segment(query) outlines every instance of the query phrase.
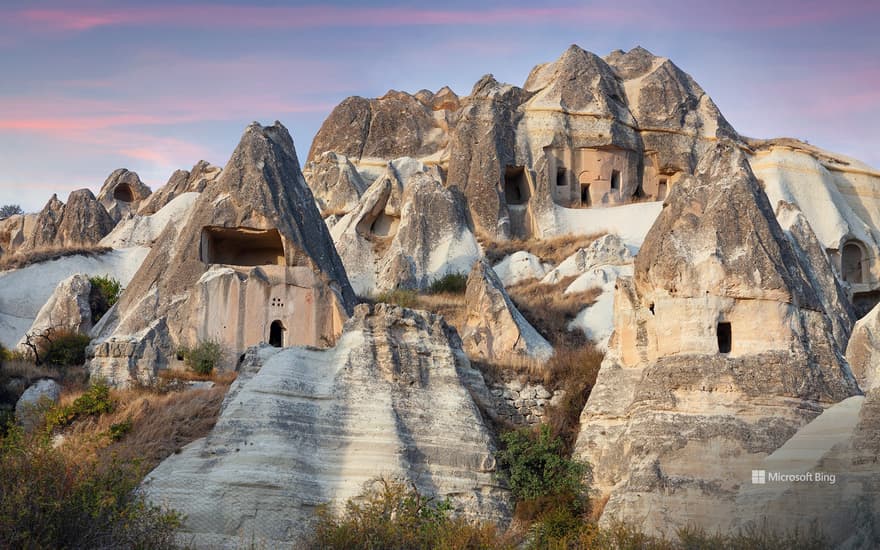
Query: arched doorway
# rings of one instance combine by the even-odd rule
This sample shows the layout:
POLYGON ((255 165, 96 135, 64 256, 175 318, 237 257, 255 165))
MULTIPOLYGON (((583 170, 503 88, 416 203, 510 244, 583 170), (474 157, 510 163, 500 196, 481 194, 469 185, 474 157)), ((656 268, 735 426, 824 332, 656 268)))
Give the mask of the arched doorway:
POLYGON ((133 202, 133 193, 131 187, 125 183, 120 183, 114 190, 113 198, 121 202, 133 202))
POLYGON ((284 346, 284 334, 286 330, 280 320, 276 320, 271 323, 270 330, 269 343, 271 346, 280 348, 284 346))
POLYGON ((862 247, 857 242, 850 242, 845 244, 842 251, 841 270, 844 281, 851 283, 858 284, 863 283, 863 273, 864 255, 862 247))

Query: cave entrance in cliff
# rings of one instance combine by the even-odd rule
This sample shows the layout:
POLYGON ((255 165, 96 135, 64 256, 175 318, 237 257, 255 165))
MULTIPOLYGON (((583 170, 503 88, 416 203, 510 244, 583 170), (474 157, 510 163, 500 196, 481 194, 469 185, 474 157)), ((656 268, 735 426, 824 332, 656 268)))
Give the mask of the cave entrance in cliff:
POLYGON ((284 337, 286 330, 283 324, 280 320, 276 320, 271 323, 270 328, 269 343, 271 346, 279 348, 284 347, 284 337))
POLYGON ((587 207, 591 206, 590 183, 583 184, 582 182, 581 186, 581 190, 580 203, 582 207, 587 207))
POLYGON ((126 183, 122 183, 117 185, 114 191, 113 195, 114 199, 123 202, 133 202, 133 192, 130 186, 126 183))
POLYGON ((659 181, 657 193, 657 200, 661 201, 664 200, 667 194, 668 180, 666 179, 660 179, 659 181))
POLYGON ((861 246, 855 242, 850 242, 844 245, 842 253, 841 271, 844 281, 851 283, 858 284, 862 283, 864 278, 863 276, 864 254, 861 246))
POLYGON ((567 171, 564 166, 557 167, 556 176, 556 185, 559 187, 563 187, 568 185, 567 171))
POLYGON ((730 353, 732 346, 732 337, 731 322, 720 322, 717 326, 717 340, 719 353, 730 353))
POLYGON ((525 169, 521 166, 507 166, 505 170, 504 181, 504 191, 507 204, 516 205, 521 205, 527 203, 530 197, 529 187, 526 180, 525 169))
POLYGON ((240 227, 235 228, 217 227, 205 227, 202 231, 200 256, 203 262, 209 264, 223 264, 241 266, 283 265, 285 261, 284 248, 280 234, 276 229, 264 230, 240 227))

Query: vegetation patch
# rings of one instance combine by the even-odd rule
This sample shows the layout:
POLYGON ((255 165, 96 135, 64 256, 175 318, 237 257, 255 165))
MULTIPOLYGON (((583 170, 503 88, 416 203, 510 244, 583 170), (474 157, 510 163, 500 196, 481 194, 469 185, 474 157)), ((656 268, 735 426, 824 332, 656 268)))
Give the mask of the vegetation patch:
POLYGON ((373 301, 382 303, 386 303, 406 308, 415 308, 418 301, 419 294, 415 290, 397 289, 383 292, 376 296, 373 301))
POLYGON ((11 255, 0 258, 0 271, 19 269, 35 264, 60 259, 66 257, 78 255, 84 255, 92 257, 96 257, 112 251, 112 248, 100 246, 83 246, 85 247, 47 248, 36 249, 24 252, 17 252, 11 255))
POLYGON ((598 233, 589 235, 577 235, 571 234, 548 238, 535 238, 524 240, 512 240, 500 241, 484 234, 479 235, 478 239, 483 248, 484 253, 488 261, 493 265, 499 262, 509 255, 519 251, 526 251, 540 258, 542 262, 557 265, 580 249, 588 246, 604 234, 598 233))
POLYGON ((460 273, 450 273, 434 280, 428 288, 428 294, 462 294, 466 292, 468 278, 468 274, 460 273))
POLYGON ((114 411, 114 403, 110 395, 110 390, 107 385, 99 382, 92 386, 70 404, 57 406, 48 411, 45 418, 47 432, 51 432, 68 426, 78 419, 89 416, 96 416, 114 411))
POLYGON ((117 279, 107 276, 94 276, 89 278, 91 285, 91 290, 89 298, 90 308, 93 322, 97 323, 112 306, 116 304, 122 291, 121 283, 117 279))
POLYGON ((185 365, 195 373, 201 375, 210 375, 219 365, 224 355, 224 350, 220 343, 212 340, 204 340, 192 347, 183 347, 179 349, 178 353, 183 359, 185 365))

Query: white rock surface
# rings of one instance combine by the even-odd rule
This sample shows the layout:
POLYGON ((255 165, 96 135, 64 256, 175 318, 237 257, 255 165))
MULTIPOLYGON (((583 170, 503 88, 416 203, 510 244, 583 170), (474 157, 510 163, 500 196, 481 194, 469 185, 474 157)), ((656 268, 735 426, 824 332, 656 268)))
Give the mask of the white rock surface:
MULTIPOLYGON (((25 334, 39 334, 48 329, 66 329, 73 332, 88 333, 92 327, 92 318, 90 306, 90 295, 92 286, 87 276, 80 274, 76 274, 61 282, 39 312, 34 322, 25 334)), ((19 342, 16 348, 19 352, 28 353, 29 349, 24 344, 24 336, 19 342)))
POLYGON ((598 287, 602 290, 595 303, 581 311, 569 325, 569 330, 580 329, 599 349, 606 350, 614 327, 614 295, 617 278, 621 276, 632 276, 633 272, 632 264, 622 266, 605 266, 594 268, 577 278, 566 288, 565 293, 579 292, 598 287))
POLYGON ((545 276, 548 266, 542 263, 538 257, 526 251, 519 251, 509 255, 492 267, 506 288, 532 279, 540 279, 545 276))
POLYGON ((36 382, 27 388, 16 403, 15 414, 18 421, 26 430, 32 429, 39 420, 41 407, 57 403, 61 394, 61 386, 55 381, 51 379, 41 379, 36 382))
POLYGON ((157 212, 150 215, 134 215, 121 221, 110 234, 103 238, 99 245, 115 248, 125 248, 139 246, 151 246, 171 222, 179 226, 186 220, 187 215, 200 193, 191 192, 179 195, 157 212))
POLYGON ((251 348, 238 378, 226 398, 218 422, 210 434, 165 460, 148 476, 143 485, 152 501, 165 503, 187 515, 183 537, 201 547, 235 547, 255 539, 269 545, 294 544, 306 534, 316 506, 327 503, 339 504, 361 492, 365 483, 378 476, 409 479, 424 493, 450 498, 456 510, 469 517, 502 521, 509 513, 507 493, 496 484, 493 441, 470 394, 489 396, 481 375, 471 368, 455 333, 436 315, 383 305, 358 306, 335 347, 324 351, 311 348, 251 348))
POLYGON ((612 233, 598 238, 588 246, 580 249, 566 259, 558 266, 547 273, 540 282, 551 284, 556 283, 565 278, 586 273, 597 266, 611 266, 631 264, 633 256, 620 237, 612 233))

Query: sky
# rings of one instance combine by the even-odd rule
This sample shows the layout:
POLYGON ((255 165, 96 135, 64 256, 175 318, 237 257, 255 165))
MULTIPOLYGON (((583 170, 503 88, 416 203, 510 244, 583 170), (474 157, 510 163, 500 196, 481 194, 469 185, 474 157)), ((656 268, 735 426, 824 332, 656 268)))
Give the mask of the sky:
POLYGON ((880 1, 774 0, 719 2, 704 0, 605 0, 574 2, 468 1, 205 2, 153 1, 0 0, 0 204, 18 203, 27 211, 38 211, 55 192, 64 201, 71 190, 87 187, 96 192, 114 168, 134 169, 154 191, 164 184, 173 171, 204 160, 224 165, 248 123, 282 121, 292 134, 302 163, 323 120, 343 98, 353 95, 377 97, 392 89, 410 92, 447 86, 465 96, 482 75, 492 73, 499 80, 522 86, 532 66, 558 58, 571 43, 603 56, 615 49, 628 50, 638 45, 670 59, 696 79, 739 133, 753 137, 794 137, 880 168, 880 1))

